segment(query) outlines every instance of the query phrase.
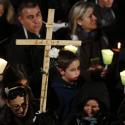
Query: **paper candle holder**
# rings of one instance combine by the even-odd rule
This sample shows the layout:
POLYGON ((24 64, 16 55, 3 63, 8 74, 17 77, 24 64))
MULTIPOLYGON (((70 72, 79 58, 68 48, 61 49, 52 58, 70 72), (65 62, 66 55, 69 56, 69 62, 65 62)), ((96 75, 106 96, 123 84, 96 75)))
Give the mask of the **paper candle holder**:
POLYGON ((71 45, 66 45, 68 46, 64 46, 64 50, 68 50, 74 53, 77 53, 78 47, 71 45))
POLYGON ((120 76, 122 84, 123 85, 125 86, 125 71, 124 69, 121 73, 120 71, 120 76))
POLYGON ((0 59, 0 74, 2 74, 3 73, 5 68, 7 64, 7 61, 1 58, 0 59))
POLYGON ((112 63, 113 56, 114 54, 112 50, 108 49, 103 49, 101 50, 103 61, 103 63, 106 65, 108 65, 112 63))

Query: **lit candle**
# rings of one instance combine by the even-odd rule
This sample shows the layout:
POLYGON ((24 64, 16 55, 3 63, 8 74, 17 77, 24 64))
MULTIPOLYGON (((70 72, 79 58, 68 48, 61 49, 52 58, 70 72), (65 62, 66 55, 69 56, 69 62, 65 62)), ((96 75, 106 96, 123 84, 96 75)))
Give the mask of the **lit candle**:
POLYGON ((121 72, 120 73, 121 82, 124 87, 124 94, 125 92, 125 70, 124 70, 121 72))
POLYGON ((121 43, 119 41, 117 44, 117 48, 120 49, 121 49, 121 43))
POLYGON ((112 63, 113 56, 114 54, 112 50, 108 49, 103 49, 101 50, 102 54, 103 62, 104 64, 108 65, 112 63))
POLYGON ((66 45, 68 46, 64 46, 64 50, 68 50, 74 53, 76 53, 78 49, 78 48, 72 45, 66 45))
POLYGON ((120 72, 120 76, 122 84, 123 85, 125 85, 125 70, 124 70, 120 72))
POLYGON ((7 64, 7 61, 1 58, 0 59, 0 74, 2 74, 7 64))

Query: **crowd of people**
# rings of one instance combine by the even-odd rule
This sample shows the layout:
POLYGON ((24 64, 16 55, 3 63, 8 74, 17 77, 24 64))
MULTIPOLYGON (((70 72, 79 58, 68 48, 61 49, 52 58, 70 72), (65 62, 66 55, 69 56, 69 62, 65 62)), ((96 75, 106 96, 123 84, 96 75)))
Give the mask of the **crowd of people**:
POLYGON ((124 90, 120 78, 119 72, 123 70, 125 66, 124 53, 124 48, 117 52, 114 57, 111 65, 106 68, 103 62, 101 50, 104 49, 111 49, 111 44, 107 35, 109 27, 115 23, 117 19, 112 7, 114 0, 77 0, 73 1, 67 0, 62 1, 60 0, 49 0, 48 8, 43 8, 41 8, 41 2, 33 0, 18 1, 0 0, 0 58, 5 59, 8 63, 0 77, 0 125, 7 125, 11 124, 16 125, 125 125, 125 112, 124 114, 125 107, 124 90), (53 39, 68 40, 81 40, 81 45, 75 53, 70 50, 66 50, 62 47, 59 47, 60 50, 56 59, 55 60, 57 64, 49 68, 49 75, 46 108, 46 112, 40 112, 40 101, 42 74, 41 68, 43 67, 44 53, 44 46, 26 45, 16 46, 16 39, 45 39, 46 35, 46 25, 45 27, 46 10, 49 8, 53 8, 56 10, 55 17, 55 23, 61 24, 65 22, 68 25, 61 27, 53 33, 53 39))

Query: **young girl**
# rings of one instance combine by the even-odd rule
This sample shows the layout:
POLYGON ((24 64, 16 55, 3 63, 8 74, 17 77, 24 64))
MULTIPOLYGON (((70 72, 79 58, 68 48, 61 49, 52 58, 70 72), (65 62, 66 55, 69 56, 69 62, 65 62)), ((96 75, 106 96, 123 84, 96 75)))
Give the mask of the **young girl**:
POLYGON ((70 114, 67 121, 66 119, 65 125, 109 125, 110 121, 109 123, 109 116, 107 112, 107 110, 104 103, 101 102, 98 98, 94 97, 89 97, 91 98, 88 98, 83 101, 82 102, 79 106, 79 108, 78 106, 79 112, 71 115, 70 114))

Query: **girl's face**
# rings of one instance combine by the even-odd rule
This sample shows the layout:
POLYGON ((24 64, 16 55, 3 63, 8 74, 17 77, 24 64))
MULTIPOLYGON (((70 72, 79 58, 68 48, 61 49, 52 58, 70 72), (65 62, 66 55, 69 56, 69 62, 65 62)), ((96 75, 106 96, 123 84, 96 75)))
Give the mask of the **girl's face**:
POLYGON ((4 7, 1 3, 0 6, 0 18, 4 13, 4 7))
POLYGON ((88 100, 85 105, 83 109, 84 111, 87 115, 87 116, 92 117, 100 110, 99 105, 97 101, 93 99, 89 100, 88 100))
POLYGON ((62 77, 65 81, 70 82, 77 80, 80 74, 80 61, 79 60, 75 60, 64 70, 60 70, 60 72, 62 76, 62 77))
POLYGON ((83 28, 85 30, 83 31, 90 32, 96 29, 97 27, 97 18, 94 14, 94 9, 91 7, 89 7, 86 11, 83 17, 78 19, 77 22, 77 24, 83 28))

